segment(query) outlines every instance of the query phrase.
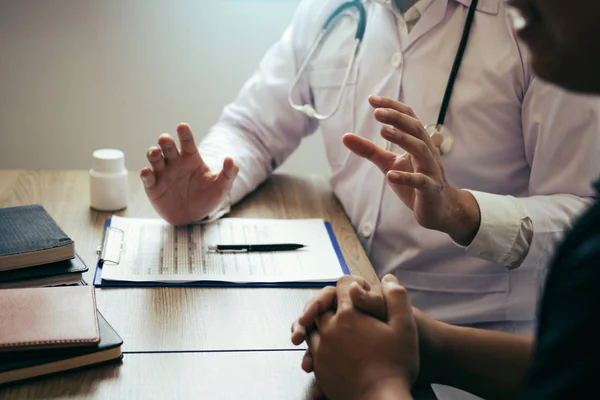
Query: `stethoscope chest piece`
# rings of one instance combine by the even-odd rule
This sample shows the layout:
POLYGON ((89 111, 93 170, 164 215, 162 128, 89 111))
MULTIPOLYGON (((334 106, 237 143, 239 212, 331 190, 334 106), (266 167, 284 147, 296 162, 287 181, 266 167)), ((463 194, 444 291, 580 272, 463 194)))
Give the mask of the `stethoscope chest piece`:
POLYGON ((454 142, 454 137, 452 133, 449 128, 444 125, 438 124, 431 124, 427 126, 426 125, 425 129, 431 137, 435 146, 439 149, 441 155, 448 154, 451 150, 453 146, 454 142))

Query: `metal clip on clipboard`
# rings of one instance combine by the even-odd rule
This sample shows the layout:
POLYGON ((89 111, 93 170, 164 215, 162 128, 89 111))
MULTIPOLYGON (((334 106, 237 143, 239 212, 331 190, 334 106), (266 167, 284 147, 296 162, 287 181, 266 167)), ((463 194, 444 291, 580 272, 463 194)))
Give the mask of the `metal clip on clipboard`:
POLYGON ((101 263, 108 262, 116 264, 119 264, 121 260, 121 255, 123 250, 124 240, 124 231, 118 228, 109 226, 105 231, 102 244, 97 251, 99 255, 99 260, 101 263))

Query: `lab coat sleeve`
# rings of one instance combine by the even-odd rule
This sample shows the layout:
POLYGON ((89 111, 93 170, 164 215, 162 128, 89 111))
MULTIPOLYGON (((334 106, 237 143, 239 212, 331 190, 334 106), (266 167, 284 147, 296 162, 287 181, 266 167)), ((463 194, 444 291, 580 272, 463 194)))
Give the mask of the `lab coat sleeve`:
POLYGON ((549 263, 557 244, 578 216, 591 204, 594 193, 591 184, 597 177, 600 170, 600 101, 594 98, 569 93, 533 78, 525 95, 522 108, 522 121, 525 152, 530 168, 529 192, 527 197, 516 198, 505 196, 472 192, 479 203, 482 219, 480 229, 467 251, 471 255, 511 267, 528 268, 545 268, 549 263), (529 220, 533 228, 532 235, 526 232, 529 220), (529 239, 529 245, 523 245, 523 238, 529 239))
MULTIPOLYGON (((256 71, 243 87, 234 101, 224 108, 219 120, 199 145, 200 153, 213 172, 221 171, 223 159, 228 156, 232 157, 240 169, 230 194, 231 203, 236 203, 255 188, 298 147, 302 139, 316 129, 316 123, 301 113, 293 109, 288 103, 288 94, 300 65, 306 55, 305 42, 311 42, 313 37, 311 27, 310 3, 314 0, 305 0, 299 6, 291 24, 277 43, 267 52, 256 71)), ((305 74, 298 83, 294 92, 294 100, 298 103, 310 103, 310 90, 305 74)))
POLYGON ((529 197, 519 199, 526 207, 533 223, 534 233, 528 255, 520 267, 547 267, 557 245, 574 221, 592 203, 595 193, 591 183, 597 179, 600 169, 600 102, 597 98, 569 93, 534 78, 525 97, 522 114, 526 155, 531 169, 529 184, 529 197))

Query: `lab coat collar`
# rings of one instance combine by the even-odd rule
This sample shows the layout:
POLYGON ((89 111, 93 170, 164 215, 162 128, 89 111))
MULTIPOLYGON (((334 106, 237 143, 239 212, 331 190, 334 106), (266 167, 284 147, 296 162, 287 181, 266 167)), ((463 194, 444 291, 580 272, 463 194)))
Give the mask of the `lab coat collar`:
MULTIPOLYGON (((499 10, 499 6, 500 0, 479 0, 477 7, 477 11, 489 14, 494 15, 498 14, 499 10)), ((371 0, 391 10, 395 8, 393 0, 371 0)), ((472 0, 453 0, 467 7, 471 6, 472 0)), ((443 0, 434 0, 433 5, 442 1, 447 5, 447 1, 443 0)), ((363 0, 363 4, 369 1, 367 0, 363 0)))
MULTIPOLYGON (((471 4, 471 0, 435 0, 427 9, 419 22, 415 26, 412 31, 408 43, 403 44, 402 52, 406 51, 423 36, 437 25, 443 21, 448 4, 451 1, 455 1, 468 8, 471 4)), ((498 13, 500 0, 479 0, 477 7, 478 10, 484 13, 495 15, 498 13)))
MULTIPOLYGON (((479 0, 477 7, 477 11, 489 14, 494 15, 498 14, 499 10, 499 6, 500 0, 479 0)), ((466 7, 470 6, 473 0, 454 0, 466 7)))

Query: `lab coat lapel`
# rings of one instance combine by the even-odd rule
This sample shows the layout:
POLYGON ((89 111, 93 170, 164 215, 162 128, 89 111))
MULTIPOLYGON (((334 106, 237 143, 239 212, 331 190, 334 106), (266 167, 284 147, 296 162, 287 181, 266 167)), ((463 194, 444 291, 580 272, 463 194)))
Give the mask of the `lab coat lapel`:
POLYGON ((407 43, 403 45, 403 52, 407 51, 418 39, 434 28, 443 21, 448 3, 448 0, 434 0, 433 2, 426 10, 412 30, 408 37, 407 43))
MULTIPOLYGON (((418 39, 427 33, 438 25, 444 20, 449 1, 453 1, 451 0, 434 0, 432 4, 425 10, 424 14, 415 26, 408 37, 409 39, 403 48, 403 52, 408 50, 418 39)), ((496 15, 499 11, 499 0, 479 0, 477 7, 477 11, 492 15, 496 15)), ((464 7, 469 8, 473 0, 453 0, 458 3, 462 4, 464 7)))

